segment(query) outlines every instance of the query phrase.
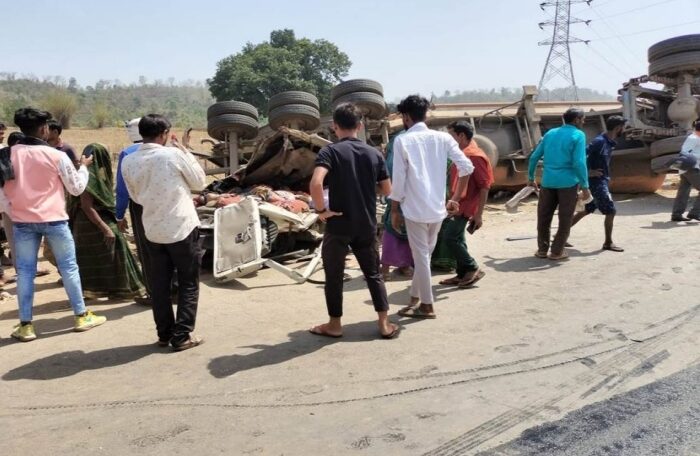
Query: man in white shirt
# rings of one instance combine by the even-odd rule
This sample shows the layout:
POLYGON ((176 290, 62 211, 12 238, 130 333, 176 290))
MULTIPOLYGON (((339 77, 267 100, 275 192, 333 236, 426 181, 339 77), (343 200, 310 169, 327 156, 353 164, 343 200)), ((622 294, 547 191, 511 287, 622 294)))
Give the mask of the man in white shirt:
MULTIPOLYGON (((700 191, 700 170, 696 165, 696 168, 685 171, 679 169, 680 180, 672 211, 672 221, 685 221, 696 220, 700 221, 700 192, 697 196, 695 202, 685 218, 684 214, 688 204, 691 190, 691 187, 700 191)), ((693 153, 697 158, 700 164, 700 119, 695 124, 695 131, 689 135, 681 147, 681 151, 693 153)))
POLYGON ((468 179, 474 168, 471 162, 460 149, 458 143, 447 133, 428 129, 425 121, 430 104, 428 100, 418 95, 412 95, 402 100, 397 109, 401 114, 406 132, 394 140, 393 177, 391 199, 392 225, 397 231, 405 223, 415 267, 410 291, 411 301, 409 306, 399 311, 399 315, 413 318, 426 319, 435 319, 431 281, 430 260, 442 222, 448 214, 457 214, 459 210, 459 201, 466 190, 468 179), (445 205, 448 158, 456 165, 459 177, 456 189, 445 205), (399 211, 399 204, 403 215, 399 211))
POLYGON ((143 207, 142 219, 149 258, 149 278, 152 282, 152 307, 160 346, 172 345, 173 350, 180 351, 199 346, 204 340, 191 334, 194 329, 199 295, 199 219, 192 201, 191 190, 202 191, 206 183, 205 174, 195 157, 173 138, 172 143, 179 147, 166 147, 171 125, 165 117, 155 114, 150 114, 142 117, 139 123, 139 131, 143 139, 143 145, 135 152, 123 158, 121 167, 122 175, 130 196, 135 202, 143 207), (177 272, 179 288, 177 314, 173 314, 170 292, 172 277, 177 272))

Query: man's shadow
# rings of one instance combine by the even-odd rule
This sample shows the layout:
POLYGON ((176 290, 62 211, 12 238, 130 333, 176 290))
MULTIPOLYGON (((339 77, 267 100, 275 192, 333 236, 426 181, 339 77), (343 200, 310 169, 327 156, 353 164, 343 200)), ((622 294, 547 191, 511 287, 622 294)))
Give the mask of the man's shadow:
POLYGON ((642 226, 639 228, 646 229, 662 230, 677 228, 688 227, 693 226, 697 227, 700 223, 694 221, 686 222, 664 221, 665 222, 654 221, 648 226, 642 226))
MULTIPOLYGON (((289 341, 274 345, 258 344, 238 348, 257 349, 254 353, 243 355, 235 354, 214 358, 207 364, 211 375, 217 378, 225 378, 240 372, 283 363, 298 357, 309 355, 329 345, 344 343, 366 342, 380 339, 379 331, 375 320, 343 325, 343 338, 332 338, 314 335, 307 330, 298 330, 288 334, 289 341)), ((404 330, 405 325, 414 323, 419 320, 404 319, 397 323, 404 330)), ((382 343, 397 343, 397 340, 381 340, 382 343)))
POLYGON ((562 265, 563 261, 553 261, 546 258, 538 258, 533 255, 529 256, 516 258, 496 258, 489 256, 485 256, 486 260, 484 262, 485 265, 494 270, 500 272, 530 272, 551 269, 562 265))
POLYGON ((9 381, 26 379, 33 380, 48 380, 69 377, 87 370, 95 370, 127 364, 158 352, 154 344, 141 345, 118 347, 88 352, 77 350, 54 354, 44 358, 38 359, 9 371, 2 376, 2 380, 9 381))

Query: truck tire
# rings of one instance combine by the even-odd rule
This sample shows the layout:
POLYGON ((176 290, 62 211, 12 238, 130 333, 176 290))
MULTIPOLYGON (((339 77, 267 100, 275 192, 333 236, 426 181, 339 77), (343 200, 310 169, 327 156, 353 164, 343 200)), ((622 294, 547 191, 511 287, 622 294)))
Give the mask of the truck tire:
POLYGON ((289 104, 272 109, 269 113, 269 124, 271 129, 276 130, 283 126, 287 126, 291 123, 296 122, 299 129, 308 131, 316 129, 320 124, 320 114, 319 110, 313 107, 299 104, 289 104))
POLYGON ((661 58, 674 54, 685 52, 700 51, 700 34, 694 34, 690 35, 678 36, 657 43, 651 46, 648 50, 648 60, 650 64, 661 58))
POLYGON ((208 134, 213 138, 221 141, 225 140, 226 133, 230 132, 234 132, 238 134, 240 139, 252 139, 256 137, 258 132, 258 121, 246 115, 236 114, 222 114, 208 120, 208 134))
POLYGON ((256 108, 250 104, 238 101, 222 101, 224 102, 219 102, 212 105, 207 109, 207 118, 208 120, 224 114, 232 114, 248 116, 258 121, 258 112, 256 108))
POLYGON ((477 134, 475 134, 473 138, 477 143, 477 144, 484 152, 487 156, 490 162, 492 170, 496 170, 495 169, 498 163, 499 155, 498 149, 494 142, 485 136, 477 134))
POLYGON ((269 112, 276 108, 281 106, 293 104, 309 106, 316 109, 319 109, 319 102, 317 97, 313 94, 301 91, 287 91, 275 95, 270 98, 268 104, 268 112, 269 112))
POLYGON ((383 86, 378 82, 367 79, 355 79, 342 82, 331 89, 331 98, 332 104, 335 104, 335 100, 347 94, 355 92, 367 92, 379 95, 383 97, 383 86))
POLYGON ((665 155, 672 154, 676 154, 676 155, 680 152, 682 145, 688 137, 686 136, 676 136, 678 137, 667 138, 655 141, 650 146, 650 156, 654 158, 665 155))
POLYGON ((700 51, 692 51, 688 52, 683 52, 670 55, 652 61, 649 65, 649 75, 652 76, 656 75, 660 76, 675 75, 683 72, 696 73, 700 73, 700 51))
POLYGON ((386 115, 387 111, 387 106, 383 96, 375 93, 367 92, 352 92, 336 98, 332 103, 333 109, 342 103, 346 103, 349 102, 355 104, 363 113, 367 118, 374 119, 380 119, 386 115))

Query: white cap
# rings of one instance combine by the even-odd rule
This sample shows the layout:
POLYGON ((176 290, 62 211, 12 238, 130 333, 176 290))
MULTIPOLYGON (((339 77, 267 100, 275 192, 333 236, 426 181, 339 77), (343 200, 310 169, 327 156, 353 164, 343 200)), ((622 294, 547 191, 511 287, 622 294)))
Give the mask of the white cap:
POLYGON ((127 130, 127 135, 130 141, 134 143, 142 141, 144 139, 140 136, 138 125, 141 118, 136 118, 129 121, 125 122, 125 126, 127 130))

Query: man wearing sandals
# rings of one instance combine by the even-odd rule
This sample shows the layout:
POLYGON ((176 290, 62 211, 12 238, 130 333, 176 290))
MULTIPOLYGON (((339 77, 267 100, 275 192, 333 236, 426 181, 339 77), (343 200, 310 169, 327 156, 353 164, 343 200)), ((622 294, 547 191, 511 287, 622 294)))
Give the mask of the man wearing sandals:
POLYGON ((585 205, 585 209, 575 214, 572 226, 576 225, 583 218, 597 209, 605 216, 604 224, 605 239, 602 249, 617 252, 625 251, 613 243, 612 236, 613 226, 616 210, 614 202, 609 191, 610 171, 610 162, 612 153, 616 145, 615 139, 619 137, 624 129, 626 121, 622 116, 612 115, 606 121, 606 132, 597 136, 587 147, 587 158, 590 189, 594 200, 585 205))
MULTIPOLYGON (((459 201, 459 210, 457 214, 446 219, 443 223, 443 241, 452 253, 456 261, 456 276, 439 282, 443 285, 455 285, 461 288, 471 288, 479 280, 484 277, 485 272, 479 268, 477 262, 468 252, 465 233, 467 230, 472 234, 483 226, 482 214, 488 197, 490 187, 494 181, 493 171, 488 157, 473 139, 474 129, 470 123, 463 121, 459 121, 448 124, 448 132, 455 140, 474 166, 474 171, 469 178, 466 193, 459 201)), ((452 164, 449 171, 450 185, 451 190, 456 190, 458 179, 457 166, 452 164)))
POLYGON ((311 334, 328 337, 339 338, 343 333, 341 318, 343 314, 343 277, 346 256, 350 247, 365 277, 378 318, 379 331, 382 338, 393 339, 399 334, 399 326, 388 321, 388 300, 383 277, 380 271, 376 235, 376 201, 377 187, 382 195, 388 195, 391 191, 391 185, 383 157, 377 150, 358 139, 358 133, 361 127, 362 114, 356 106, 350 103, 343 103, 336 107, 333 114, 333 125, 338 141, 325 147, 319 152, 310 184, 310 192, 320 220, 327 223, 323 239, 322 256, 325 278, 325 296, 329 319, 328 323, 318 325, 310 329, 311 334), (323 190, 324 181, 328 184, 329 201, 326 207, 323 190))
POLYGON ((410 292, 410 305, 399 311, 399 315, 419 319, 431 319, 436 318, 433 306, 430 263, 442 223, 447 215, 456 215, 459 211, 459 199, 466 189, 469 177, 474 168, 457 143, 448 133, 428 129, 425 122, 430 104, 428 100, 418 95, 410 95, 397 106, 407 132, 396 138, 394 145, 394 162, 391 200, 392 224, 397 231, 405 224, 414 262, 414 271, 410 292), (448 159, 456 165, 458 177, 457 187, 445 205, 446 174, 448 159))
POLYGON ((204 340, 192 334, 195 326, 199 295, 199 219, 191 197, 191 190, 202 191, 207 183, 205 173, 193 155, 173 137, 170 142, 176 147, 167 147, 171 125, 165 117, 155 114, 148 114, 140 119, 138 127, 144 142, 137 151, 123 158, 121 165, 123 179, 129 194, 134 201, 143 207, 142 220, 146 239, 145 244, 150 259, 147 266, 152 290, 152 308, 158 336, 157 345, 164 347, 171 345, 174 351, 186 350, 202 344, 204 340), (171 297, 171 281, 176 272, 179 283, 176 315, 174 315, 171 297))
POLYGON ((539 258, 548 258, 552 260, 563 260, 569 258, 564 248, 570 233, 578 195, 579 186, 583 189, 579 197, 585 201, 590 199, 586 153, 586 137, 581 129, 584 123, 584 111, 578 108, 570 108, 562 115, 565 125, 550 130, 546 133, 529 159, 528 185, 536 188, 535 171, 541 158, 543 162, 543 172, 539 195, 537 219, 538 241, 538 249, 535 255, 539 258), (550 236, 552 219, 557 208, 559 225, 550 249, 550 236))

